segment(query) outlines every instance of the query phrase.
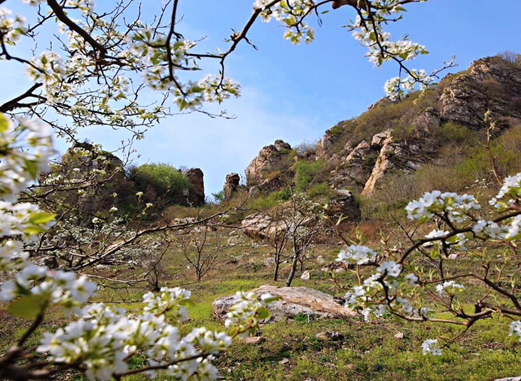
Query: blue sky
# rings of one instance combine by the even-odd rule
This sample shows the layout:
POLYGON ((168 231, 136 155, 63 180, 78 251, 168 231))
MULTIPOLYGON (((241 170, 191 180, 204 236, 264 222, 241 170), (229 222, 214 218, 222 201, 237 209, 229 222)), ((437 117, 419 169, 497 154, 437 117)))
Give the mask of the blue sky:
MULTIPOLYGON (((199 167, 204 171, 207 194, 221 190, 226 174, 233 172, 244 173, 244 169, 262 147, 282 138, 294 146, 303 141, 315 141, 323 135, 324 131, 338 122, 358 115, 383 96, 383 85, 385 80, 397 74, 397 67, 389 63, 383 68, 374 68, 364 56, 365 52, 343 26, 354 16, 347 6, 323 15, 323 27, 316 27, 316 41, 309 45, 294 46, 282 39, 283 29, 274 22, 268 24, 259 22, 249 35, 259 50, 243 45, 231 56, 227 67, 228 75, 242 84, 242 97, 209 109, 215 111, 223 109, 236 116, 235 120, 215 119, 199 114, 170 117, 164 120, 150 131, 135 147, 141 155, 137 162, 169 162, 176 166, 199 167)), ((415 61, 410 66, 429 70, 439 67, 454 55, 460 67, 454 70, 463 70, 475 59, 508 50, 521 52, 520 28, 521 0, 433 0, 425 3, 409 5, 404 20, 389 28, 395 38, 408 34, 413 41, 426 45, 431 54, 415 61)), ((202 47, 209 50, 217 47, 225 48, 224 38, 229 36, 231 28, 240 29, 251 13, 253 0, 184 0, 180 9, 185 16, 180 28, 186 38, 195 39, 207 36, 202 47)), ((122 137, 121 132, 95 128, 86 130, 82 135, 111 149, 117 148, 122 137)), ((20 74, 2 70, 0 79, 6 87, 23 89, 20 74)), ((160 0, 146 0, 148 16, 153 12, 152 3, 160 4, 160 0)), ((9 7, 13 0, 4 4, 9 7)))

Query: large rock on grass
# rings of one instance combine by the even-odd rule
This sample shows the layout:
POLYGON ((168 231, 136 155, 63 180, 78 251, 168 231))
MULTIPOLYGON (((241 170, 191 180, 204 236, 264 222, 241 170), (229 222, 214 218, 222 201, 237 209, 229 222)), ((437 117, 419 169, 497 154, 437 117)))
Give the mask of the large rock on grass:
MULTIPOLYGON (((280 296, 279 300, 272 302, 269 306, 272 315, 267 322, 278 321, 287 318, 292 318, 298 315, 308 316, 311 319, 336 319, 347 318, 357 315, 354 311, 347 308, 336 300, 333 296, 308 287, 279 287, 268 285, 264 285, 251 291, 259 295, 269 293, 275 296, 280 296)), ((232 306, 238 303, 238 299, 235 294, 218 298, 214 301, 213 306, 214 315, 220 320, 224 322, 227 313, 232 306)))

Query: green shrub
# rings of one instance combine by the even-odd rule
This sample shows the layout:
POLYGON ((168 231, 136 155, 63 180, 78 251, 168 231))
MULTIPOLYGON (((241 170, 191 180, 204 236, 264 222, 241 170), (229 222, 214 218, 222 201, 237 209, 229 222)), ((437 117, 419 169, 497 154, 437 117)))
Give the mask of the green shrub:
POLYGON ((249 206, 251 209, 258 210, 266 210, 278 205, 286 201, 290 200, 291 196, 291 192, 290 192, 289 188, 284 188, 282 190, 270 193, 269 195, 261 195, 252 201, 249 206))
POLYGON ((332 195, 332 191, 328 183, 326 182, 322 182, 314 184, 307 189, 307 194, 313 199, 320 197, 323 198, 328 198, 332 195))
POLYGON ((138 190, 145 192, 152 190, 159 196, 164 197, 170 200, 174 200, 175 196, 184 190, 190 189, 192 185, 183 173, 171 165, 166 163, 152 163, 150 164, 144 164, 136 168, 132 168, 130 171, 130 177, 135 183, 138 190))
POLYGON ((324 170, 325 163, 323 160, 311 161, 302 160, 297 162, 293 167, 295 174, 295 186, 298 191, 303 191, 307 190, 310 184, 317 174, 324 170))
POLYGON ((468 129, 468 128, 452 122, 448 122, 441 126, 441 135, 442 143, 451 143, 460 145, 473 146, 477 143, 478 139, 477 134, 473 131, 468 129))
POLYGON ((224 190, 221 190, 221 191, 214 193, 212 193, 213 198, 215 201, 215 202, 219 203, 223 201, 224 201, 225 197, 224 190))

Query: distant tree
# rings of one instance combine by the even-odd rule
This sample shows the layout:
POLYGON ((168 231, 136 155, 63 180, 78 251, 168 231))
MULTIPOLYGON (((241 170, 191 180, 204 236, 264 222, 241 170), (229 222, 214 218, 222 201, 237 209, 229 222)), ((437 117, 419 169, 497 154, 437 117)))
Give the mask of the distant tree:
POLYGON ((216 268, 217 261, 229 245, 223 240, 223 236, 210 221, 186 230, 181 231, 177 236, 177 245, 189 266, 193 271, 198 282, 210 271, 216 268))

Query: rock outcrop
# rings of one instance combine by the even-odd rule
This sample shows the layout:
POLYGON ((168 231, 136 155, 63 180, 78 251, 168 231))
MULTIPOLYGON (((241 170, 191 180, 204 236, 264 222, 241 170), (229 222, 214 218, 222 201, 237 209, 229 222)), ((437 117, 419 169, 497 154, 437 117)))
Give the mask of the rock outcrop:
POLYGON ((371 148, 370 144, 365 141, 362 141, 352 150, 349 153, 341 163, 341 164, 331 171, 331 178, 330 183, 334 189, 353 188, 363 186, 370 176, 370 169, 368 169, 368 163, 370 163, 372 159, 371 148))
POLYGON ((237 191, 240 183, 240 178, 239 174, 235 173, 231 173, 226 176, 225 183, 223 188, 224 194, 224 200, 228 200, 232 199, 234 195, 237 191))
MULTIPOLYGON (((385 98, 377 102, 359 117, 341 122, 326 131, 314 150, 300 154, 295 158, 297 162, 306 161, 310 163, 321 161, 319 173, 305 170, 306 165, 294 166, 289 144, 279 141, 262 149, 246 171, 248 187, 252 196, 270 193, 300 181, 293 171, 312 177, 307 183, 310 187, 326 182, 334 192, 345 190, 368 197, 373 196, 378 190, 393 186, 395 180, 417 171, 424 163, 438 165, 442 153, 461 138, 451 136, 454 132, 461 137, 465 135, 465 129, 476 130, 485 128, 485 113, 490 110, 490 118, 496 123, 498 135, 505 128, 521 123, 521 64, 506 56, 486 58, 474 61, 467 71, 446 76, 439 84, 422 93, 413 93, 396 102, 385 98)), ((359 220, 359 210, 353 203, 354 199, 350 193, 345 199, 332 200, 330 207, 335 216, 347 216, 354 221, 359 220)))
POLYGON ((343 223, 348 223, 359 222, 361 219, 361 211, 360 206, 351 191, 345 190, 336 190, 334 195, 329 202, 325 211, 326 215, 332 219, 332 221, 336 223, 341 218, 343 223))
POLYGON ((205 204, 204 176, 204 174, 201 169, 197 168, 191 168, 184 172, 188 180, 193 186, 189 189, 184 191, 180 199, 180 204, 191 206, 201 206, 205 204))
POLYGON ((254 158, 245 171, 246 177, 246 181, 248 189, 261 184, 275 176, 279 173, 286 170, 291 164, 291 159, 290 154, 292 150, 291 146, 287 143, 281 140, 277 140, 273 145, 269 145, 262 148, 257 157, 254 158))
POLYGON ((443 121, 451 121, 475 129, 484 128, 484 115, 489 110, 492 118, 507 123, 509 118, 521 120, 521 68, 504 61, 499 57, 488 57, 473 62, 467 71, 447 78, 450 82, 445 88, 439 102, 440 116, 443 121))
POLYGON ((263 213, 255 213, 244 218, 241 223, 242 232, 247 236, 253 239, 265 239, 273 236, 279 231, 285 229, 283 222, 279 221, 275 221, 272 217, 267 214, 263 213))
POLYGON ((320 159, 326 159, 326 160, 330 159, 333 154, 331 149, 338 143, 341 138, 336 132, 335 128, 331 129, 327 130, 321 140, 317 143, 316 152, 316 157, 320 159))
MULTIPOLYGON (((297 315, 303 315, 307 316, 311 319, 336 319, 349 318, 357 315, 354 311, 347 308, 339 302, 331 295, 306 287, 279 287, 268 285, 264 285, 251 291, 258 295, 269 294, 281 298, 274 302, 270 303, 269 308, 271 312, 271 317, 265 322, 271 322, 294 317, 297 315)), ((235 294, 216 299, 213 303, 214 316, 223 322, 226 318, 226 314, 232 306, 238 303, 238 299, 235 294)))

